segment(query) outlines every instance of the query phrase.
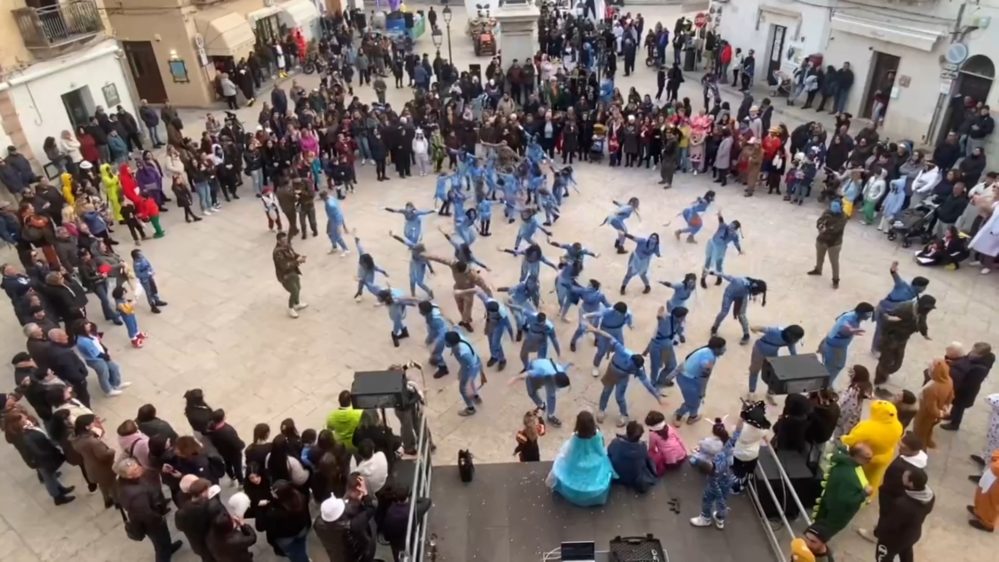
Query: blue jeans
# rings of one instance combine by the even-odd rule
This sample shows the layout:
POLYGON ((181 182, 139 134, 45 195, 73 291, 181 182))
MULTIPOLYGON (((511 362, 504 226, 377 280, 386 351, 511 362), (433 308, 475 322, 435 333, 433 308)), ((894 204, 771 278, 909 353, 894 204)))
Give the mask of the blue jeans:
POLYGON ((679 169, 684 172, 689 172, 691 168, 689 157, 689 148, 679 148, 679 169))
POLYGON ((702 498, 701 516, 705 518, 714 518, 722 521, 725 519, 727 511, 727 497, 732 487, 727 480, 723 478, 709 478, 706 484, 702 498))
POLYGON ((146 125, 149 132, 150 139, 154 146, 163 144, 160 138, 159 133, 159 125, 154 126, 150 126, 146 125))
MULTIPOLYGON (((728 314, 734 304, 735 299, 725 295, 722 302, 721 309, 714 322, 713 328, 717 329, 728 314)), ((746 313, 749 304, 748 297, 745 297, 743 305, 738 315, 738 319, 742 328, 744 337, 749 338, 749 325, 746 313)))
POLYGON ((251 177, 253 182, 254 191, 257 196, 261 195, 263 188, 264 184, 263 169, 257 169, 250 172, 251 177))
POLYGON ((343 229, 342 225, 336 224, 331 221, 328 221, 327 226, 327 233, 332 245, 334 249, 338 247, 347 252, 348 247, 343 237, 343 229))
POLYGON ((147 301, 151 308, 155 308, 161 301, 158 294, 158 288, 153 277, 148 277, 146 278, 139 278, 140 283, 146 293, 147 301))
POLYGON ((474 382, 481 370, 481 365, 469 367, 462 365, 459 369, 459 393, 467 408, 474 409, 473 397, 479 396, 476 390, 469 391, 474 382))
POLYGON ((846 109, 846 105, 849 93, 849 89, 841 90, 837 91, 835 98, 835 103, 834 108, 836 113, 843 113, 846 109))
POLYGON ((544 407, 548 417, 555 417, 556 399, 556 387, 551 377, 545 377, 541 385, 545 390, 545 401, 543 404, 538 394, 539 389, 532 386, 532 380, 529 376, 525 381, 528 395, 537 407, 544 407))
POLYGON ((362 133, 358 138, 359 151, 363 160, 373 160, 372 151, 371 153, 368 137, 362 133))
POLYGON ((107 281, 100 281, 94 285, 94 292, 100 302, 103 314, 106 320, 111 321, 119 321, 119 315, 112 303, 108 293, 108 288, 107 281))
POLYGON ((54 499, 56 499, 64 495, 63 491, 65 488, 56 475, 56 470, 49 470, 40 468, 36 470, 40 476, 48 494, 54 499))
POLYGON ((636 276, 640 278, 646 287, 650 286, 649 280, 647 276, 647 269, 643 270, 635 270, 629 267, 624 278, 622 282, 623 287, 627 286, 631 279, 636 276))
POLYGON ((307 549, 307 542, 309 527, 307 527, 299 535, 292 537, 284 537, 275 539, 275 543, 281 548, 287 558, 292 562, 310 562, 307 549))
POLYGON ((488 341, 490 358, 503 363, 506 359, 502 344, 502 339, 504 332, 503 326, 496 325, 488 334, 488 341))
POLYGON ((118 365, 113 361, 108 361, 99 358, 97 359, 87 359, 86 364, 96 372, 101 389, 106 394, 119 387, 121 383, 121 377, 118 365))
POLYGON ((844 346, 841 347, 828 345, 824 340, 818 350, 823 362, 829 376, 828 386, 832 388, 835 380, 845 367, 847 355, 848 347, 844 346))
POLYGON ((674 413, 675 418, 681 418, 688 413, 692 417, 697 416, 702 399, 701 394, 701 383, 699 379, 693 379, 682 374, 676 377, 676 383, 680 390, 682 395, 683 401, 674 413))
POLYGON ((648 349, 651 361, 651 369, 650 373, 653 384, 658 387, 664 387, 668 376, 676 367, 677 363, 674 346, 671 339, 657 340, 653 339, 649 344, 648 349))
POLYGON ((210 196, 210 188, 207 182, 195 183, 195 190, 197 194, 200 208, 202 212, 210 211, 212 207, 210 196))
POLYGON ((710 270, 719 273, 723 273, 723 266, 727 248, 727 244, 718 244, 711 240, 706 246, 706 251, 705 260, 703 268, 706 271, 710 270))
MULTIPOLYGON (((626 393, 630 377, 630 375, 622 375, 617 372, 618 380, 611 386, 604 385, 599 400, 599 411, 605 412, 612 392, 612 390, 621 415, 628 418, 628 409, 626 399, 626 393)), ((607 368, 617 373, 616 369, 612 365, 607 368)))
POLYGON ((123 321, 127 331, 128 337, 133 340, 139 332, 139 330, 135 314, 122 314, 121 317, 123 321))

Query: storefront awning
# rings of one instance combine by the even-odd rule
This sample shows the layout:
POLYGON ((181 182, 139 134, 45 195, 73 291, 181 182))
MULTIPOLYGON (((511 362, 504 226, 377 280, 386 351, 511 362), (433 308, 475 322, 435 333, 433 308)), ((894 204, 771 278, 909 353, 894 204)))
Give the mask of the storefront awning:
POLYGON ((247 18, 251 23, 255 23, 258 20, 266 18, 277 14, 281 11, 279 7, 275 6, 270 6, 247 13, 247 18))
POLYGON ((319 18, 319 12, 315 5, 311 0, 291 0, 277 4, 281 12, 279 18, 282 23, 290 28, 298 27, 303 29, 309 29, 314 21, 319 18))
POLYGON ((894 25, 887 22, 869 18, 859 17, 838 13, 832 17, 831 26, 833 30, 895 44, 926 52, 932 52, 937 41, 944 35, 944 31, 931 28, 920 28, 894 25))
POLYGON ((205 51, 208 56, 230 56, 236 59, 246 56, 252 51, 255 43, 255 35, 249 22, 241 15, 236 12, 208 10, 198 13, 198 29, 204 39, 205 51))

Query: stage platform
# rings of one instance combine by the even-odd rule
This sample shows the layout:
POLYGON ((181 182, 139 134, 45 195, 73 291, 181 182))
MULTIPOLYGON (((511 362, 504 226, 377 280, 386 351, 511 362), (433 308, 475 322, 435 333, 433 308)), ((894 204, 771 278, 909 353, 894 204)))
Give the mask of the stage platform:
POLYGON ((677 472, 669 473, 648 494, 640 495, 615 484, 605 507, 579 508, 554 495, 543 483, 552 463, 476 464, 474 481, 467 485, 460 481, 456 466, 434 466, 432 488, 433 509, 429 513, 429 534, 436 535, 436 559, 429 552, 426 559, 441 562, 540 562, 545 553, 557 548, 562 541, 594 540, 598 552, 607 550, 609 541, 616 536, 643 536, 650 533, 660 540, 672 562, 707 560, 714 562, 768 562, 776 560, 760 522, 747 495, 730 497, 730 513, 724 530, 692 527, 688 520, 699 512, 704 478, 688 465, 677 472), (668 503, 672 497, 680 500, 680 514, 671 512, 668 503))

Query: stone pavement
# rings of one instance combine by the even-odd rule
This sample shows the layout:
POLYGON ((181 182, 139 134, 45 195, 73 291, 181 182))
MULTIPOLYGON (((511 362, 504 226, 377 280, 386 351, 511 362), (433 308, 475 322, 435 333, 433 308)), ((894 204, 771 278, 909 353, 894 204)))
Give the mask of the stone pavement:
MULTIPOLYGON (((199 224, 184 224, 175 208, 164 219, 167 237, 142 246, 156 269, 163 297, 171 304, 155 317, 140 303, 139 322, 151 337, 143 350, 130 349, 123 329, 105 325, 106 342, 133 386, 118 398, 95 397, 95 409, 112 429, 149 401, 181 432, 187 431, 181 395, 189 388, 202 387, 210 405, 226 409, 231 422, 248 441, 254 423, 294 418, 300 428, 320 428, 339 391, 349 387, 353 371, 376 369, 411 359, 426 361, 423 325, 415 311, 407 319, 413 336, 398 349, 391 347, 387 314, 367 294, 361 303, 353 302, 356 251, 346 258, 327 255, 327 238, 295 240, 296 249, 309 257, 304 267, 303 298, 312 305, 295 321, 285 315, 286 294, 272 276, 273 235, 266 230, 262 208, 243 186, 244 197, 199 224)), ((804 276, 813 264, 814 221, 822 210, 817 204, 794 208, 766 195, 744 200, 738 187, 720 188, 716 207, 744 224, 746 255, 731 254, 726 267, 731 273, 764 278, 770 286, 769 306, 749 305, 752 324, 801 324, 807 333, 802 351, 813 351, 837 315, 863 300, 874 303, 890 290, 889 262, 899 260, 902 276, 927 275, 940 306, 929 318, 931 341, 913 338, 904 369, 893 378, 896 385, 918 391, 923 367, 951 341, 999 343, 995 281, 968 268, 955 272, 916 269, 909 252, 855 221, 846 229, 841 289, 832 292, 828 279, 804 276)), ((711 215, 696 245, 677 242, 670 236, 682 207, 712 186, 706 176, 679 176, 674 190, 662 191, 655 171, 580 164, 576 166, 582 195, 572 194, 554 231, 558 241, 582 241, 602 257, 587 262, 584 278, 599 278, 613 301, 627 262, 613 253, 613 230, 597 226, 612 209, 611 199, 642 198, 641 221, 633 219, 630 226, 637 234, 661 233, 664 257, 653 262, 653 280, 677 280, 703 263, 704 240, 713 232, 711 215)), ((57 509, 11 447, 1 447, 0 466, 4 500, 0 504, 0 560, 12 562, 58 561, 80 556, 91 562, 150 559, 150 544, 128 542, 116 513, 103 510, 98 494, 87 494, 77 470, 65 466, 63 480, 79 489, 77 502, 57 509)), ((426 382, 438 463, 453 464, 458 448, 470 448, 481 463, 513 461, 514 436, 523 413, 532 407, 521 386, 503 384, 517 371, 515 358, 503 374, 490 370, 482 408, 474 418, 457 417, 461 405, 454 376, 426 382)), ((932 452, 929 470, 939 501, 917 549, 919 559, 979 560, 991 558, 990 538, 967 527, 964 507, 974 495, 966 476, 975 470, 966 455, 980 450, 984 440, 985 413, 979 405, 970 411, 960 434, 938 432, 939 449, 932 452)), ((359 190, 344 203, 346 218, 397 288, 406 285, 408 252, 388 237, 389 230, 402 231, 402 219, 381 209, 411 201, 423 209, 432 205, 433 177, 376 183, 371 165, 359 169, 359 190)), ((592 348, 584 343, 577 354, 567 350, 573 325, 556 324, 566 360, 574 363, 572 388, 559 395, 559 415, 568 423, 541 440, 542 455, 550 460, 570 432, 577 410, 594 407, 601 385, 588 374, 592 348)), ((737 413, 738 398, 745 390, 749 348, 736 345, 739 329, 728 319, 720 331, 731 343, 711 382, 704 414, 714 416, 737 413)), ((475 249, 493 271, 485 275, 495 286, 515 282, 520 261, 495 249, 512 245, 516 226, 496 220, 493 237, 481 239, 475 249)), ((630 347, 642 349, 653 331, 655 311, 671 294, 660 286, 647 296, 633 283, 625 298, 635 313, 635 328, 626 336, 630 347)), ((712 287, 693 298, 684 355, 705 342, 722 290, 712 287)), ((874 547, 846 531, 834 541, 838 560, 870 560, 874 547)), ((432 253, 451 254, 437 227, 450 228, 452 221, 431 215, 425 222, 425 240, 432 253)), ((24 345, 12 313, 0 318, 7 336, 0 346, 0 357, 10 357, 24 345)), ((450 276, 443 270, 430 280, 446 313, 454 317, 450 276)), ((640 418, 657 404, 638 384, 629 393, 633 417, 640 418)), ((865 335, 853 346, 850 361, 874 367, 865 335)), ((621 84, 649 91, 655 76, 644 67, 621 84)), ((455 32, 453 49, 462 67, 472 60, 469 41, 455 32)), ((677 13, 670 8, 642 8, 649 22, 673 22, 677 13)), ((543 280, 545 308, 554 314, 553 272, 545 271, 543 280)), ((691 447, 709 428, 704 424, 680 430, 691 447)), ((474 343, 485 352, 480 308, 477 304, 474 343)), ((858 524, 870 526, 877 512, 870 506, 857 517, 858 524)), ((242 121, 255 124, 258 107, 240 110, 242 121)), ((389 89, 391 102, 400 103, 409 91, 389 89)), ((679 404, 676 390, 663 402, 669 412, 679 404)), ((687 86, 682 94, 699 100, 699 87, 687 86)), ((184 562, 196 559, 187 547, 175 559, 184 562)), ((612 436, 615 404, 603 431, 612 436)), ((257 560, 275 560, 264 544, 257 560)), ((124 230, 119 230, 122 252, 130 250, 124 230)), ((197 112, 191 111, 186 121, 194 134, 197 112)), ((325 559, 317 542, 312 543, 315 560, 325 559)), ((993 376, 982 394, 998 390, 993 376)), ((313 87, 317 77, 303 77, 304 86, 313 87)), ((452 28, 463 29, 460 9, 452 28)), ((373 99, 373 91, 362 88, 363 99, 373 99)), ((420 39, 421 48, 431 50, 429 39, 420 39)))

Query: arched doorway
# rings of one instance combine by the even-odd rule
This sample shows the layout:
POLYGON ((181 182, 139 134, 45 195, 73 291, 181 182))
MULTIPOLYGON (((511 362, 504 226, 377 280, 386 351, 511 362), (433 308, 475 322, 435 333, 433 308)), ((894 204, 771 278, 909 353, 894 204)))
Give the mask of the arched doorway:
POLYGON ((987 102, 995 76, 995 65, 987 55, 975 55, 970 57, 963 63, 958 71, 957 83, 951 101, 946 121, 946 127, 941 128, 938 135, 938 142, 950 131, 957 129, 963 116, 964 110, 964 98, 969 97, 976 102, 987 102))

